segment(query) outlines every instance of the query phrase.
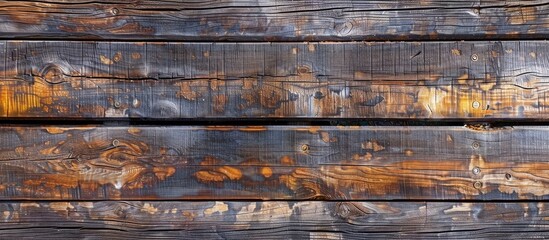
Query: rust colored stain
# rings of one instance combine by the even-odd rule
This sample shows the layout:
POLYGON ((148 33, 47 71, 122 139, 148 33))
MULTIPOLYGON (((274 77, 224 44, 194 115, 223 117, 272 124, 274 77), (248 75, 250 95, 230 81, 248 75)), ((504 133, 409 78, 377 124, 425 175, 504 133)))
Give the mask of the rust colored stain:
POLYGON ((213 107, 215 112, 221 113, 225 111, 225 107, 227 103, 227 97, 224 95, 216 95, 215 97, 214 95, 213 107))
POLYGON ((361 145, 363 149, 372 150, 375 152, 384 150, 386 148, 376 141, 368 141, 363 143, 361 145))
POLYGON ((268 130, 268 128, 264 126, 248 126, 239 128, 237 129, 243 132, 263 132, 268 130))
POLYGON ((281 164, 286 165, 295 165, 295 160, 289 156, 283 156, 280 160, 281 164))
POLYGON ((261 173, 264 177, 268 178, 272 176, 273 174, 272 169, 269 167, 264 167, 262 168, 261 169, 261 173))

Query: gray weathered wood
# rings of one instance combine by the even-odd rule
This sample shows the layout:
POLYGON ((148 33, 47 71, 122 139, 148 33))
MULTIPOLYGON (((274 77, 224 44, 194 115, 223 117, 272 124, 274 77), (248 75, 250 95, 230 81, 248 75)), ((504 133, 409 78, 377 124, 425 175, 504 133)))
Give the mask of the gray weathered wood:
POLYGON ((0 41, 0 80, 0 116, 15 118, 132 118, 136 119, 223 118, 374 118, 425 119, 544 119, 549 118, 549 101, 546 95, 549 72, 549 43, 544 41, 378 43, 221 43, 131 43, 43 41, 31 42, 0 41))
POLYGON ((373 1, 334 0, 330 1, 316 0, 303 1, 277 0, 161 1, 150 0, 132 1, 113 0, 92 2, 88 1, 72 1, 53 0, 49 1, 0 1, 0 34, 1 38, 50 39, 138 39, 221 41, 284 41, 367 40, 424 40, 503 39, 545 39, 549 33, 548 23, 549 7, 547 0, 520 1, 516 0, 472 0, 450 1, 439 0, 421 1, 417 0, 373 1))
POLYGON ((288 200, 311 199, 346 200, 412 200, 416 199, 457 200, 471 199, 490 200, 549 199, 549 162, 546 157, 549 152, 549 127, 484 128, 466 127, 312 127, 286 126, 252 127, 102 127, 98 126, 80 127, 0 127, 0 173, 0 199, 57 200, 94 200, 113 199, 136 200, 203 199, 212 200, 243 199, 288 200))
POLYGON ((314 201, 288 202, 282 201, 250 202, 213 201, 209 202, 159 202, 155 201, 129 202, 116 201, 100 202, 34 202, 6 202, 0 203, 1 220, 0 231, 2 238, 107 238, 112 239, 151 238, 254 239, 532 239, 548 238, 549 234, 548 207, 546 202, 499 203, 479 202, 466 203, 460 202, 330 202, 314 201))

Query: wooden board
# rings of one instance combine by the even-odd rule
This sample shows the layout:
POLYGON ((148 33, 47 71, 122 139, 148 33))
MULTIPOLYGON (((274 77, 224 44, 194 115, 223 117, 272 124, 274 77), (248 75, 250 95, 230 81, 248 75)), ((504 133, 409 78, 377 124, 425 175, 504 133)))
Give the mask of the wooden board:
POLYGON ((470 203, 456 202, 330 202, 314 201, 292 202, 269 201, 263 202, 228 202, 224 201, 200 202, 125 202, 110 201, 106 202, 0 202, 1 219, 0 234, 6 238, 24 237, 41 238, 107 238, 112 239, 145 238, 264 239, 510 239, 548 238, 548 202, 497 203, 475 202, 470 203))
POLYGON ((549 152, 549 127, 482 128, 468 127, 304 127, 297 126, 243 127, 93 127, 0 127, 0 173, 0 199, 57 200, 84 200, 201 199, 214 200, 241 199, 286 200, 309 199, 344 200, 461 200, 466 199, 489 200, 549 199, 549 162, 546 157, 549 152))
POLYGON ((549 104, 546 81, 549 75, 549 42, 543 41, 469 42, 361 43, 221 43, 131 43, 44 41, 29 42, 1 41, 0 46, 0 94, 0 116, 11 118, 136 118, 140 119, 221 118, 367 118, 436 119, 545 119, 549 117, 549 104))
POLYGON ((437 39, 441 40, 486 39, 545 39, 549 33, 548 23, 549 6, 546 0, 519 1, 481 0, 447 1, 438 0, 426 1, 350 1, 328 1, 316 0, 302 1, 280 0, 261 0, 183 1, 155 1, 151 0, 135 1, 110 0, 101 2, 52 0, 47 2, 39 1, 5 1, 0 3, 0 34, 3 38, 50 39, 145 39, 216 41, 271 41, 366 40, 420 40, 437 39))

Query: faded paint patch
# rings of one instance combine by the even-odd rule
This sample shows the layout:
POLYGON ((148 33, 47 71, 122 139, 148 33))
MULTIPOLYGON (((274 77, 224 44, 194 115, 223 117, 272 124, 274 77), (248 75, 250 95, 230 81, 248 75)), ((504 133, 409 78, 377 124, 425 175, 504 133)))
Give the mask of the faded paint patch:
POLYGON ((114 64, 114 61, 113 61, 109 58, 107 56, 101 55, 99 57, 101 63, 108 65, 110 65, 114 64))
POLYGON ((61 212, 67 211, 71 209, 74 209, 74 205, 73 207, 69 202, 51 202, 49 205, 50 208, 55 211, 63 211, 61 212))
POLYGON ((151 214, 156 214, 154 213, 158 212, 158 208, 154 207, 153 205, 149 203, 145 203, 141 209, 142 212, 145 212, 151 214))
POLYGON ((221 215, 225 212, 229 210, 228 205, 222 202, 218 201, 216 201, 214 206, 211 208, 206 209, 205 208, 204 213, 206 216, 210 216, 215 213, 219 213, 221 215))
POLYGON ((384 150, 386 148, 376 141, 367 141, 362 143, 361 146, 363 149, 372 150, 375 152, 384 150))

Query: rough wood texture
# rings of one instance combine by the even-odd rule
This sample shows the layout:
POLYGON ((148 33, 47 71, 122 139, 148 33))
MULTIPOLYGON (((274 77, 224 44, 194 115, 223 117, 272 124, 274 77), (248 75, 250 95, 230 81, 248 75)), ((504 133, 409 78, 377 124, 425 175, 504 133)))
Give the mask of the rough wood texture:
POLYGON ((549 74, 549 43, 544 41, 385 43, 278 43, 217 44, 211 43, 120 43, 98 42, 5 42, 0 42, 0 79, 0 117, 121 118, 253 118, 263 117, 358 118, 446 119, 450 118, 479 119, 515 118, 526 119, 545 119, 549 117, 549 103, 546 84, 549 74))
POLYGON ((0 34, 3 38, 54 39, 145 39, 213 41, 220 40, 243 41, 267 41, 288 40, 292 41, 335 40, 416 40, 436 39, 440 40, 546 38, 549 33, 549 6, 546 0, 519 1, 479 0, 447 1, 441 0, 415 1, 330 1, 316 0, 302 1, 280 0, 232 0, 210 1, 170 1, 136 0, 130 1, 112 0, 96 2, 51 0, 53 1, 0 1, 0 34))
POLYGON ((270 127, 91 127, 0 127, 0 173, 0 199, 58 200, 147 199, 262 199, 285 200, 308 199, 349 200, 432 199, 445 200, 479 199, 484 200, 549 199, 549 161, 545 158, 549 152, 549 127, 484 128, 464 127, 332 127, 312 128, 288 126, 270 127))
POLYGON ((544 202, 500 203, 420 202, 330 202, 314 201, 292 202, 160 202, 110 202, 10 202, 0 203, 1 220, 0 235, 4 238, 37 237, 44 238, 91 238, 96 237, 113 239, 148 238, 260 239, 438 239, 507 239, 548 238, 549 205, 544 202))

